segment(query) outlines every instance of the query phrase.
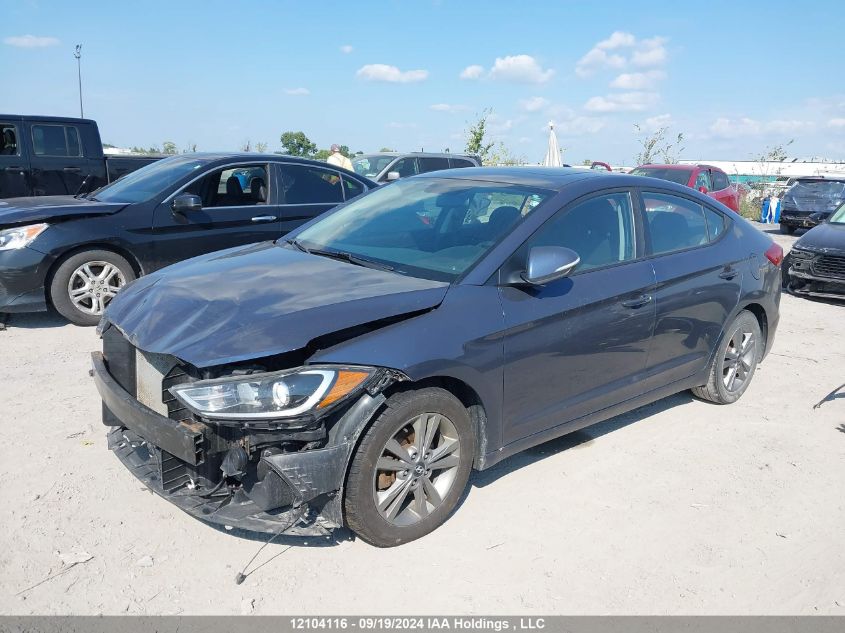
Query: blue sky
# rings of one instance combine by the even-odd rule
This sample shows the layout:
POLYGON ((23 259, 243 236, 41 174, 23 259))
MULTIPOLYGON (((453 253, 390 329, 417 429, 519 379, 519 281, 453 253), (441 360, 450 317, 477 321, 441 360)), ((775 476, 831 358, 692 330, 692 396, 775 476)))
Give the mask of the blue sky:
POLYGON ((432 2, 230 2, 181 0, 130 2, 55 2, 44 0, 0 0, 0 113, 79 116, 74 45, 82 42, 85 115, 98 120, 104 141, 122 146, 196 143, 200 150, 235 150, 247 139, 278 149, 281 131, 302 130, 321 147, 337 142, 368 152, 387 146, 403 150, 463 150, 466 124, 485 108, 491 108, 490 133, 514 154, 538 162, 545 152, 547 122, 554 119, 567 163, 590 159, 630 164, 638 149, 634 123, 651 129, 665 125, 687 136, 683 158, 746 159, 770 145, 795 139, 789 154, 845 160, 845 87, 843 79, 845 2, 819 0, 802 6, 792 2, 559 2, 443 0, 432 2))

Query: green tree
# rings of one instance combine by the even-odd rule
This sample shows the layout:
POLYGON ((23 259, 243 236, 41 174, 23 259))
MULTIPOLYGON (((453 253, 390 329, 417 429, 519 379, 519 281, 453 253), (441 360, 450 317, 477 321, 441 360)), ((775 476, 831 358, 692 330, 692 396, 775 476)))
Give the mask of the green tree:
POLYGON ((680 145, 684 140, 684 133, 678 133, 674 141, 666 141, 669 127, 662 127, 651 133, 646 132, 636 123, 634 127, 639 136, 638 141, 642 149, 635 157, 635 165, 642 165, 655 162, 655 158, 659 157, 663 163, 670 164, 677 163, 680 154, 686 149, 680 145))
POLYGON ((281 144, 287 154, 294 156, 304 157, 308 158, 313 156, 317 151, 317 147, 303 132, 299 131, 296 132, 288 131, 282 134, 280 138, 281 144))
POLYGON ((313 157, 315 160, 326 161, 329 156, 331 155, 331 151, 328 149, 320 149, 315 153, 313 157))
POLYGON ((164 141, 162 147, 162 153, 168 155, 173 155, 178 153, 177 147, 175 143, 171 141, 164 141))
POLYGON ((478 156, 484 165, 489 162, 489 155, 495 143, 486 139, 486 127, 488 118, 492 113, 492 109, 485 109, 481 113, 476 121, 470 125, 466 132, 466 145, 465 150, 467 154, 478 156))
POLYGON ((386 147, 382 147, 379 151, 380 152, 394 152, 397 150, 386 147))
POLYGON ((255 148, 256 152, 260 153, 264 153, 267 151, 268 143, 264 142, 258 142, 255 144, 255 148))

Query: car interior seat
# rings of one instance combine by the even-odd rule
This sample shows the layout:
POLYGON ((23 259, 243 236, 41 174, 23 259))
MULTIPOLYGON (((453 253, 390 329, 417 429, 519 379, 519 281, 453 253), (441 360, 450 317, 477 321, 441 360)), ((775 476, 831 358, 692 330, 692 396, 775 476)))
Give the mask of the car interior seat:
POLYGON ((260 177, 253 177, 250 181, 250 199, 256 204, 260 204, 266 202, 267 198, 267 193, 264 179, 260 177))

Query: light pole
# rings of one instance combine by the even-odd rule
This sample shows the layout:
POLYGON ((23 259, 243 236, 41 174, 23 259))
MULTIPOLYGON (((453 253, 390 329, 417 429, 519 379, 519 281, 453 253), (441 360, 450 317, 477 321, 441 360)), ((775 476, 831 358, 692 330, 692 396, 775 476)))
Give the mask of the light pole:
POLYGON ((83 109, 82 93, 81 72, 81 51, 82 45, 78 43, 75 48, 74 56, 77 60, 78 72, 79 99, 80 111, 80 118, 84 118, 83 109))

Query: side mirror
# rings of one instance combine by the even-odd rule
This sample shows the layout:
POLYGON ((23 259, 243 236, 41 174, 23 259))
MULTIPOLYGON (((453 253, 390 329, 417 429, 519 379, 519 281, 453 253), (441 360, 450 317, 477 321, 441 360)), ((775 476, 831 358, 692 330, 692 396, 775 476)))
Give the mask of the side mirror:
POLYGON ((394 181, 400 179, 401 176, 400 176, 399 172, 395 171, 389 171, 386 176, 386 180, 389 182, 394 181))
POLYGON ((551 246, 538 246, 530 249, 526 269, 521 275, 523 281, 532 285, 543 285, 555 280, 568 276, 577 266, 580 262, 580 256, 571 249, 565 247, 551 246))
POLYGON ((700 186, 697 190, 703 194, 707 194, 708 192, 708 188, 705 186, 700 186))
POLYGON ((202 208, 202 200, 199 196, 190 194, 181 194, 173 199, 171 203, 171 208, 174 213, 183 213, 200 211, 202 208))

